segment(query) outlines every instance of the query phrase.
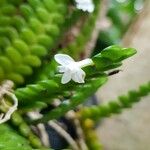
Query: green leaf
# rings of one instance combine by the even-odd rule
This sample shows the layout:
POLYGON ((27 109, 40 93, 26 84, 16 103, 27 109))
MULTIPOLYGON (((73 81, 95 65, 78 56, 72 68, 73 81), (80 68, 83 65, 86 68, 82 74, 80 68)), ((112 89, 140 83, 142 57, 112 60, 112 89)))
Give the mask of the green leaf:
POLYGON ((28 141, 24 138, 17 134, 16 131, 15 131, 9 127, 9 126, 5 124, 1 124, 0 127, 0 149, 3 150, 32 150, 32 147, 30 146, 28 141))
POLYGON ((24 56, 30 54, 30 51, 28 46, 24 41, 19 39, 15 39, 13 42, 13 46, 20 52, 18 53, 22 53, 20 54, 24 56))
POLYGON ((129 57, 130 57, 136 53, 136 50, 132 48, 122 48, 118 46, 114 45, 112 46, 111 46, 105 49, 101 52, 101 56, 105 58, 107 58, 114 62, 119 62, 129 57))
POLYGON ((135 90, 129 91, 127 95, 125 95, 119 96, 117 100, 113 100, 109 101, 110 102, 106 104, 102 104, 90 107, 85 107, 85 108, 81 110, 81 117, 85 119, 88 118, 95 120, 98 120, 103 118, 104 117, 108 117, 112 114, 121 113, 122 109, 133 107, 132 106, 135 102, 139 102, 139 100, 143 99, 141 98, 148 95, 149 94, 150 94, 150 82, 149 82, 145 84, 141 86, 140 86, 138 90, 135 90))
POLYGON ((59 105, 60 106, 56 108, 46 114, 45 115, 42 119, 37 120, 33 123, 46 122, 49 120, 59 118, 61 116, 62 116, 68 111, 75 108, 80 104, 81 104, 90 96, 94 93, 95 93, 97 89, 101 87, 107 80, 107 76, 104 74, 100 74, 102 75, 96 78, 94 78, 85 82, 85 84, 83 84, 76 86, 75 92, 73 96, 69 99, 71 100, 65 100, 59 105))
POLYGON ((136 50, 132 48, 121 48, 120 46, 114 45, 112 46, 110 46, 106 48, 98 54, 92 58, 93 61, 97 69, 101 71, 104 71, 118 67, 122 65, 121 61, 129 57, 130 57, 136 53, 136 50))
POLYGON ((98 55, 94 57, 93 60, 96 67, 97 68, 101 70, 101 69, 110 65, 113 63, 110 59, 106 58, 104 58, 100 55, 98 55))
POLYGON ((10 60, 6 57, 4 56, 0 56, 0 63, 2 68, 7 72, 13 71, 12 70, 12 64, 10 60))

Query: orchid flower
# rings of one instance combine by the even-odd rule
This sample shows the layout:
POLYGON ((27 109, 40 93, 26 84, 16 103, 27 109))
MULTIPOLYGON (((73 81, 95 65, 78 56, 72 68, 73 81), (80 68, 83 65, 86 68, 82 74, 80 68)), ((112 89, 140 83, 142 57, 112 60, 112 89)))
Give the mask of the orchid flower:
POLYGON ((71 79, 76 82, 79 83, 84 83, 84 79, 86 75, 84 71, 81 68, 86 66, 93 65, 93 61, 92 60, 88 58, 78 62, 75 62, 69 55, 63 54, 57 54, 53 57, 55 57, 56 62, 60 64, 62 66, 58 66, 58 71, 61 73, 63 73, 62 80, 61 78, 61 83, 64 84, 68 83, 71 79))
POLYGON ((93 1, 91 0, 75 0, 76 4, 76 6, 79 10, 80 9, 84 11, 87 11, 91 13, 94 11, 94 6, 95 8, 93 1))

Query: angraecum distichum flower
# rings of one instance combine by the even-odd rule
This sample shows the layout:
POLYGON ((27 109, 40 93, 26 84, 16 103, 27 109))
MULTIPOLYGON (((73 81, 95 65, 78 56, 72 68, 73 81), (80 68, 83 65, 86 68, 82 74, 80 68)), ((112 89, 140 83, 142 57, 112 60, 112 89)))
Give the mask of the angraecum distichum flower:
POLYGON ((73 58, 72 59, 69 55, 63 54, 56 54, 54 57, 56 61, 56 62, 60 64, 60 66, 58 66, 58 71, 61 73, 63 73, 62 80, 61 78, 61 83, 64 84, 68 83, 71 79, 76 82, 79 83, 84 83, 84 81, 86 74, 81 68, 85 67, 86 66, 93 65, 93 63, 92 59, 88 58, 77 62, 75 62, 73 58))

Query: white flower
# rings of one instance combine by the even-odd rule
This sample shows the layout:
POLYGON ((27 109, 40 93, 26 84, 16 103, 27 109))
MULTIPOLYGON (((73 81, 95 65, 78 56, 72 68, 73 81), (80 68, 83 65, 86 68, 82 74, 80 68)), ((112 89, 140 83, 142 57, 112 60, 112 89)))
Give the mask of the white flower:
POLYGON ((71 79, 76 82, 80 83, 84 83, 84 79, 86 74, 85 73, 81 68, 89 65, 93 65, 93 61, 92 60, 88 58, 84 60, 77 62, 76 62, 69 56, 65 54, 56 54, 55 56, 55 60, 60 64, 62 65, 60 66, 58 66, 58 70, 60 73, 64 73, 61 80, 61 83, 64 84, 68 83, 71 79))
POLYGON ((76 6, 79 10, 80 9, 84 11, 87 11, 91 13, 94 11, 94 6, 95 8, 93 1, 91 0, 75 0, 76 4, 76 6))

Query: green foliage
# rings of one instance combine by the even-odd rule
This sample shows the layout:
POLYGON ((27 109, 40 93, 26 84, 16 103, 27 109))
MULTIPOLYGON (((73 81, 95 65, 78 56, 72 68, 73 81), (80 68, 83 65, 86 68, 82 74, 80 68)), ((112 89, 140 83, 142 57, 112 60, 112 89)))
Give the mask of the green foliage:
POLYGON ((28 141, 32 147, 37 148, 42 148, 42 144, 39 138, 34 134, 33 133, 30 127, 25 121, 21 115, 17 112, 15 112, 12 116, 11 121, 13 125, 21 135, 28 139, 28 141))
MULTIPOLYGON (((102 84, 98 85, 97 85, 95 84, 100 82, 98 81, 100 80, 105 81, 106 79, 106 75, 101 71, 105 71, 107 70, 116 68, 118 64, 120 65, 122 60, 127 58, 131 56, 137 52, 133 49, 129 48, 122 48, 118 46, 112 46, 105 49, 99 54, 93 57, 92 59, 94 63, 94 66, 85 68, 85 71, 87 75, 87 77, 85 85, 80 85, 71 82, 70 84, 63 85, 60 83, 61 75, 54 75, 56 76, 52 78, 54 79, 49 79, 40 81, 35 84, 29 85, 23 88, 18 88, 15 92, 15 93, 18 98, 20 102, 20 107, 32 108, 35 103, 36 106, 37 102, 47 103, 46 102, 50 103, 55 99, 53 98, 57 98, 61 95, 63 96, 66 91, 70 92, 74 91, 78 91, 78 89, 81 86, 81 90, 84 86, 85 90, 85 93, 81 94, 79 89, 79 95, 82 95, 86 96, 87 97, 82 98, 82 96, 77 99, 83 99, 83 100, 94 93, 91 89, 94 89, 95 86, 96 88, 94 91, 102 84), (91 93, 91 94, 87 96, 86 95, 86 93, 91 93), (97 79, 97 81, 94 81, 95 76, 97 79), (109 63, 104 63, 109 60, 109 63), (31 107, 31 103, 33 104, 31 107), (94 78, 93 79, 93 80, 90 79, 94 78), (87 82, 91 82, 91 83, 89 83, 87 82), (96 82, 94 83, 92 83, 92 82, 96 82), (31 101, 30 102, 30 103, 27 102, 31 101)), ((44 106, 45 107, 46 106, 42 104, 42 106, 44 106)), ((72 109, 72 107, 69 108, 72 109)))
POLYGON ((86 119, 81 121, 82 123, 82 127, 85 134, 85 136, 86 144, 87 144, 89 149, 94 150, 102 150, 103 148, 102 143, 101 145, 100 141, 97 136, 96 132, 94 128, 94 124, 93 120, 89 119, 86 119))
POLYGON ((148 82, 148 83, 141 86, 139 88, 136 92, 136 90, 129 91, 127 95, 123 95, 118 97, 118 100, 111 101, 107 104, 103 105, 93 106, 89 108, 85 108, 82 110, 81 111, 81 117, 85 118, 89 118, 98 120, 104 117, 108 117, 112 114, 116 114, 121 113, 122 109, 127 108, 131 108, 134 103, 138 102, 143 98, 141 97, 147 96, 150 92, 150 82, 148 82))
POLYGON ((46 56, 49 51, 53 48, 55 40, 57 40, 60 35, 60 28, 62 28, 67 10, 66 4, 59 0, 58 2, 52 1, 46 1, 48 0, 40 1, 30 0, 25 2, 21 1, 4 1, 0 7, 0 42, 0 49, 3 48, 0 54, 1 70, 1 74, 0 81, 7 79, 13 80, 16 84, 24 84, 26 76, 30 76, 33 72, 33 68, 41 67, 42 63, 43 57, 46 56), (15 66, 19 64, 17 68, 15 66), (9 68, 5 67, 8 66, 9 68))
POLYGON ((5 124, 1 124, 3 125, 0 125, 0 149, 7 150, 32 150, 32 148, 29 144, 27 140, 19 135, 12 129, 10 128, 11 127, 5 124))
POLYGON ((130 57, 136 53, 136 50, 132 48, 123 48, 119 46, 115 45, 114 46, 110 46, 106 48, 100 53, 93 57, 92 59, 95 64, 97 69, 101 71, 105 71, 111 69, 113 69, 121 65, 121 61, 129 57, 130 57))
MULTIPOLYGON (((73 109, 80 104, 81 104, 90 96, 100 87, 107 81, 107 79, 105 75, 100 76, 102 77, 98 77, 91 80, 83 85, 80 85, 78 86, 74 89, 75 91, 74 95, 68 99, 66 99, 63 101, 62 102, 58 107, 52 110, 45 115, 44 116, 43 118, 36 121, 33 123, 46 122, 51 119, 56 119, 60 117, 66 113, 68 111, 73 109)), ((69 87, 68 89, 70 89, 69 87)))

